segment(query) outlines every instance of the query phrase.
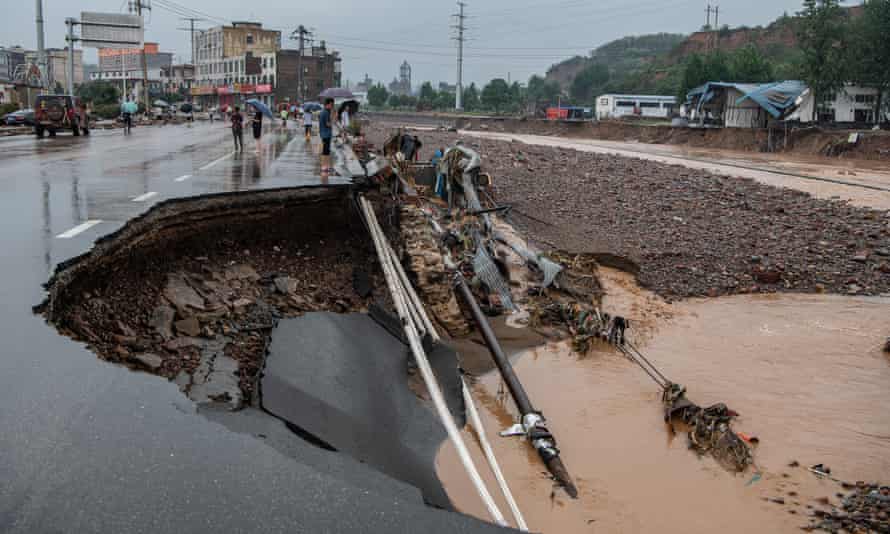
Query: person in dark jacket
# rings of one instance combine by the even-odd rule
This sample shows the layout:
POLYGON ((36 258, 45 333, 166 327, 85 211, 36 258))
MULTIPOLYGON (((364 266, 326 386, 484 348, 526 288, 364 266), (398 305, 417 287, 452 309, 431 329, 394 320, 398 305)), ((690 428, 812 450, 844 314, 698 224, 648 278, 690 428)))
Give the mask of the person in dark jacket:
POLYGON ((230 118, 233 137, 235 145, 235 150, 239 150, 243 151, 243 123, 244 119, 240 112, 240 108, 236 106, 230 118))
POLYGON ((332 98, 327 98, 324 103, 324 108, 321 113, 319 119, 319 134, 322 142, 321 171, 324 174, 333 171, 331 167, 331 142, 333 130, 332 120, 332 116, 334 101, 332 98))
POLYGON ((259 153, 261 145, 260 141, 262 133, 262 123, 263 115, 261 111, 257 109, 255 114, 251 121, 252 127, 253 136, 255 140, 256 153, 259 153))

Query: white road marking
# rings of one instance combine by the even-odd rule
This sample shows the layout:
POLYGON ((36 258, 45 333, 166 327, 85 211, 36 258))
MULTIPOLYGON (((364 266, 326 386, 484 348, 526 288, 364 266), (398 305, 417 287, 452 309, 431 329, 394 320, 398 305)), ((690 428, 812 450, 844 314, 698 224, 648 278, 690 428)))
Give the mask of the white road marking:
POLYGON ((228 158, 232 157, 235 153, 233 150, 232 152, 213 161, 199 168, 200 172, 208 169, 212 167, 218 163, 228 158))
POLYGON ((87 221, 76 226, 62 233, 55 236, 60 239, 68 239, 73 237, 102 222, 101 220, 87 220, 87 221))
POLYGON ((188 174, 177 178, 173 181, 177 182, 181 182, 186 180, 192 177, 192 175, 188 174))
POLYGON ((157 195, 159 193, 155 192, 148 192, 144 194, 136 197, 131 200, 134 202, 142 202, 147 200, 157 195))

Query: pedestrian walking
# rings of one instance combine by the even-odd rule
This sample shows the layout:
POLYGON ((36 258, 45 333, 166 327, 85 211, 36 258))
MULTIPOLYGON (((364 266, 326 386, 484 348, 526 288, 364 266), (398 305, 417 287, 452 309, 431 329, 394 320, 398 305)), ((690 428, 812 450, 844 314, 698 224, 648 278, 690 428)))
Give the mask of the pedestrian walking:
POLYGON ((253 136, 255 140, 256 152, 259 153, 260 151, 260 141, 262 133, 262 123, 263 115, 261 111, 257 109, 254 116, 251 120, 252 130, 253 136))
POLYGON ((288 116, 288 112, 287 108, 283 108, 280 113, 281 118, 282 122, 282 125, 286 127, 287 125, 288 116))
POLYGON ((243 151, 243 116, 241 115, 239 107, 236 106, 230 118, 232 131, 235 145, 235 150, 243 151))
POLYGON ((321 113, 319 119, 319 133, 322 143, 321 166, 321 171, 324 175, 334 170, 331 166, 330 158, 331 152, 332 126, 332 117, 334 101, 332 98, 327 98, 324 103, 324 108, 321 113))
POLYGON ((313 115, 311 111, 307 109, 303 109, 303 124, 306 142, 310 141, 313 125, 313 115))

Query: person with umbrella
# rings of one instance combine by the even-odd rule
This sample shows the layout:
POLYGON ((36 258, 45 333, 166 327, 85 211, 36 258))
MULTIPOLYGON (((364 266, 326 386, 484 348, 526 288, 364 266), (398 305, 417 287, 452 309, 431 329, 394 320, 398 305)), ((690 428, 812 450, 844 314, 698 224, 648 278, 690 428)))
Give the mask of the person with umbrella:
POLYGON ((260 150, 260 140, 262 133, 262 121, 263 115, 267 115, 269 118, 274 120, 274 115, 268 107, 260 101, 254 98, 246 100, 246 104, 251 105, 257 111, 251 121, 253 135, 256 142, 256 150, 258 154, 260 150))
POLYGON ((240 112, 240 109, 236 106, 230 118, 233 137, 235 145, 235 150, 243 151, 243 117, 240 112))
POLYGON ((331 148, 331 141, 333 132, 332 121, 332 112, 334 103, 334 99, 329 97, 324 100, 324 108, 320 114, 319 123, 319 133, 322 143, 321 168, 321 172, 324 174, 332 171, 330 160, 331 148))

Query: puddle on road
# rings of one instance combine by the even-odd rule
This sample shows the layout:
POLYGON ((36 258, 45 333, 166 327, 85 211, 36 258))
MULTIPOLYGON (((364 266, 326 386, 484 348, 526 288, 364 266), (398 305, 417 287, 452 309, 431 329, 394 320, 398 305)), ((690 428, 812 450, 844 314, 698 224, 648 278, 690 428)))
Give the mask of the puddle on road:
MULTIPOLYGON (((807 523, 808 505, 819 508, 818 497, 837 503, 838 484, 818 480, 802 467, 787 467, 792 459, 804 466, 823 463, 831 467, 834 475, 845 480, 886 480, 890 475, 890 361, 879 348, 890 328, 889 299, 810 295, 739 296, 670 304, 637 287, 629 276, 604 268, 605 308, 628 313, 642 349, 669 377, 688 386, 690 399, 704 406, 721 401, 742 413, 735 429, 761 438, 754 456, 764 478, 749 485, 752 473, 735 476, 725 471, 710 457, 699 458, 686 447, 686 435, 669 436, 661 418, 660 391, 638 367, 605 346, 583 358, 570 354, 565 344, 550 344, 528 352, 515 366, 535 405, 545 413, 582 496, 573 502, 559 490, 552 499, 553 486, 538 458, 524 441, 495 437, 495 432, 511 424, 515 410, 510 399, 498 397, 501 379, 494 373, 485 374, 474 387, 488 433, 531 530, 547 532, 794 532, 807 523), (786 504, 770 503, 767 498, 782 498, 786 504)), ((458 509, 485 519, 485 512, 457 462, 452 446, 445 444, 438 458, 439 474, 458 509)))

